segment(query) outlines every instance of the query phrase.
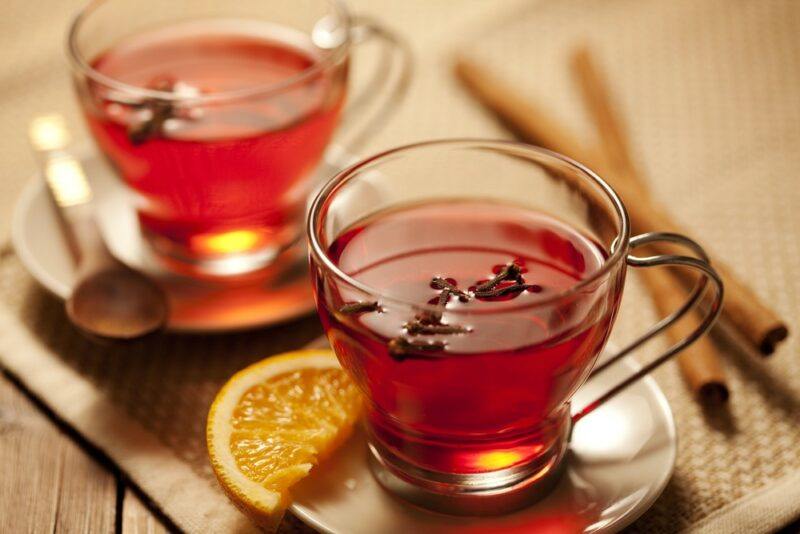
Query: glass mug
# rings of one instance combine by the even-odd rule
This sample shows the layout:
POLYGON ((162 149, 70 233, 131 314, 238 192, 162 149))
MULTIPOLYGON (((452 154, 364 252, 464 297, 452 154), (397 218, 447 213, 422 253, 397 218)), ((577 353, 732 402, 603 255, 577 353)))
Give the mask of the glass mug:
POLYGON ((79 13, 70 27, 68 45, 76 90, 93 139, 133 192, 141 229, 157 255, 179 270, 195 274, 236 275, 268 265, 301 237, 307 199, 314 186, 314 174, 340 122, 349 148, 375 131, 405 91, 411 66, 407 49, 392 33, 371 21, 353 17, 339 0, 174 0, 95 0, 79 13), (366 91, 345 108, 352 45, 371 38, 380 42, 385 52, 366 91), (357 106, 359 123, 350 119, 357 106))
POLYGON ((311 206, 308 225, 312 274, 319 315, 338 360, 364 393, 371 465, 380 483, 403 498, 432 509, 467 515, 501 513, 519 508, 550 489, 558 479, 573 424, 709 330, 720 310, 724 288, 700 246, 684 236, 655 232, 631 237, 628 215, 620 198, 601 178, 575 161, 543 149, 515 142, 475 140, 441 140, 410 145, 379 154, 342 171, 323 187, 311 206), (698 283, 685 305, 601 365, 594 366, 614 324, 628 267, 677 266, 698 271, 698 283), (665 329, 704 300, 710 300, 703 320, 692 334, 584 408, 572 409, 570 399, 581 384, 665 329), (670 242, 690 249, 695 255, 635 256, 634 249, 652 242, 670 242), (503 265, 503 251, 516 245, 536 252, 503 265), (584 272, 579 278, 564 278, 569 268, 584 272))

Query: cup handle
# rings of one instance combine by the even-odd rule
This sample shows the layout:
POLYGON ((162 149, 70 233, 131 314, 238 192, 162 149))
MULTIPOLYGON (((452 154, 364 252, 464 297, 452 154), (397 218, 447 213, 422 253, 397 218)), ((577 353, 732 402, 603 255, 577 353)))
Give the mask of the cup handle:
POLYGON ((376 71, 364 88, 351 101, 345 109, 339 128, 337 144, 340 151, 351 154, 356 151, 363 142, 378 131, 392 113, 396 111, 407 91, 411 79, 412 69, 412 58, 410 49, 406 42, 393 32, 370 18, 358 16, 353 19, 352 35, 354 43, 359 44, 372 39, 379 41, 383 47, 376 71))
POLYGON ((678 255, 661 255, 645 257, 639 257, 629 254, 626 259, 627 264, 634 267, 677 266, 692 268, 700 272, 701 276, 688 299, 680 308, 658 322, 643 335, 622 349, 601 365, 597 366, 590 375, 591 378, 604 371, 625 356, 668 328, 680 319, 701 301, 709 282, 712 284, 715 294, 703 320, 690 335, 673 345, 641 369, 612 387, 572 416, 573 424, 658 367, 702 336, 710 329, 720 314, 724 292, 723 284, 719 276, 710 264, 710 260, 701 246, 689 238, 679 234, 660 232, 652 232, 633 237, 630 241, 630 250, 646 244, 660 241, 680 244, 692 250, 698 257, 678 255))

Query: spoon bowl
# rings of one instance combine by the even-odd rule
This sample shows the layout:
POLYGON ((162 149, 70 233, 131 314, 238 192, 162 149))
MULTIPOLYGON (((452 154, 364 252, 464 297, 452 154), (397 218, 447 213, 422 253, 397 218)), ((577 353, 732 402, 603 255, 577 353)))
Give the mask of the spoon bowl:
POLYGON ((146 277, 120 264, 96 271, 79 282, 66 303, 67 314, 72 323, 88 334, 102 338, 131 339, 140 337, 160 329, 166 324, 168 316, 166 297, 162 290, 146 277))

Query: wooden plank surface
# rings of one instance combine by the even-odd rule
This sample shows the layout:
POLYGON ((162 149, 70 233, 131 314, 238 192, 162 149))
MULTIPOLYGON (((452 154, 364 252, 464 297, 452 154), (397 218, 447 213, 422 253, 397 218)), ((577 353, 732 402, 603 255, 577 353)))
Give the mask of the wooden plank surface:
POLYGON ((122 505, 121 530, 122 534, 163 534, 169 532, 163 525, 143 503, 135 493, 129 489, 125 489, 122 505))
POLYGON ((0 532, 110 533, 115 531, 117 491, 117 478, 93 459, 69 438, 2 374, 0 374, 0 488, 0 532))

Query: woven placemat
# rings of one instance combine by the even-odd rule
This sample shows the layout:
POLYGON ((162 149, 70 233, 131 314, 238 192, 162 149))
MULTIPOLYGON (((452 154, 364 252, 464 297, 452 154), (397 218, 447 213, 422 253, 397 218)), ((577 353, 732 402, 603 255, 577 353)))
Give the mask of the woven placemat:
MULTIPOLYGON (((491 63, 492 67, 580 130, 590 131, 566 69, 566 55, 577 41, 590 40, 613 83, 615 94, 631 126, 637 158, 652 180, 651 188, 715 255, 726 261, 789 321, 795 335, 767 362, 724 343, 733 399, 727 412, 704 413, 690 397, 673 364, 656 373, 675 413, 679 437, 678 465, 669 486, 650 511, 630 528, 638 532, 673 532, 691 528, 712 532, 769 532, 800 515, 800 347, 798 343, 800 308, 800 109, 800 3, 791 1, 680 0, 665 2, 562 0, 555 2, 467 2, 451 0, 399 2, 381 1, 352 3, 386 20, 410 39, 417 57, 417 76, 403 111, 373 142, 372 149, 429 137, 508 135, 458 87, 448 71, 452 52, 459 51, 491 63)), ((126 347, 97 347, 73 333, 58 302, 36 286, 7 247, 0 255, 0 362, 58 415, 106 453, 177 526, 191 532, 225 532, 250 528, 216 488, 205 455, 203 428, 208 405, 221 384, 238 369, 264 356, 300 346, 320 333, 314 317, 248 334, 217 336, 162 336, 126 347)), ((628 284, 615 338, 630 339, 655 319, 648 297, 634 276, 628 284)), ((292 532, 305 527, 289 518, 281 528, 292 532)), ((31 110, 38 104, 24 100, 31 110)))

